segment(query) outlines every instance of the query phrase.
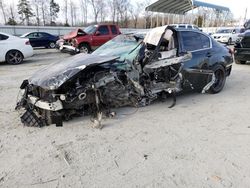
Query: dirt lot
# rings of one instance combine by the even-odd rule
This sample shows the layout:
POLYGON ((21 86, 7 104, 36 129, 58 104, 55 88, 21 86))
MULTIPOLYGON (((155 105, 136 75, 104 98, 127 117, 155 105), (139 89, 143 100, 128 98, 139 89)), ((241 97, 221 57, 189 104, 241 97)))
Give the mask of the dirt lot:
POLYGON ((14 111, 19 86, 23 79, 27 78, 36 71, 49 64, 63 59, 70 55, 57 53, 53 50, 36 50, 36 55, 28 60, 23 64, 16 66, 0 65, 0 187, 75 187, 162 187, 177 188, 238 187, 249 187, 250 183, 250 102, 249 97, 250 65, 233 65, 232 75, 228 78, 224 90, 220 93, 215 95, 192 93, 177 97, 177 104, 174 108, 169 109, 170 100, 163 103, 159 102, 143 108, 123 108, 118 110, 117 118, 104 120, 104 128, 100 130, 92 128, 89 117, 77 118, 69 122, 65 122, 63 127, 50 126, 41 128, 24 127, 20 122, 18 112, 14 111))

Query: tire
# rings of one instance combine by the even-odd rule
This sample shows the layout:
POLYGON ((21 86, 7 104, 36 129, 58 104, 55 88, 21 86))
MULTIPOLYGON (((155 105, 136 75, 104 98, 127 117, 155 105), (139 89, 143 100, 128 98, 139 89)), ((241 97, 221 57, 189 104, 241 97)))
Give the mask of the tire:
POLYGON ((56 46, 55 42, 50 42, 49 44, 49 48, 53 48, 52 49, 56 47, 56 46))
POLYGON ((216 94, 214 93, 219 93, 223 88, 225 84, 226 78, 226 73, 225 68, 221 65, 216 65, 213 70, 215 75, 215 83, 210 87, 209 92, 209 93, 216 94))
POLYGON ((230 37, 227 43, 229 45, 233 44, 232 43, 232 39, 230 37))
POLYGON ((5 59, 8 64, 16 65, 21 63, 23 62, 23 58, 24 58, 22 53, 20 51, 16 50, 12 50, 8 52, 7 51, 6 57, 5 59))
POLYGON ((90 53, 90 48, 88 44, 84 43, 85 44, 80 44, 79 47, 80 53, 86 53, 84 54, 90 53))
POLYGON ((246 64, 246 61, 236 60, 235 58, 235 63, 238 64, 246 64))

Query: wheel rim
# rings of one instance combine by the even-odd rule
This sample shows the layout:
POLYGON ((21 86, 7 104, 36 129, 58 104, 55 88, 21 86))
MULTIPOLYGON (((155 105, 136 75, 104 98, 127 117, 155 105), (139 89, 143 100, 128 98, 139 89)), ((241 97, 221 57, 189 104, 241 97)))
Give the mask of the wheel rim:
POLYGON ((14 52, 9 52, 8 57, 9 62, 13 64, 17 64, 21 62, 23 58, 22 57, 21 53, 20 53, 17 51, 12 51, 14 52))
POLYGON ((83 46, 81 47, 80 48, 80 52, 82 53, 86 53, 86 55, 89 51, 87 47, 83 46))
POLYGON ((55 43, 51 42, 53 43, 50 43, 50 48, 55 48, 55 43))
POLYGON ((220 69, 216 71, 215 74, 215 79, 214 88, 215 90, 219 90, 222 86, 224 81, 224 72, 220 69))

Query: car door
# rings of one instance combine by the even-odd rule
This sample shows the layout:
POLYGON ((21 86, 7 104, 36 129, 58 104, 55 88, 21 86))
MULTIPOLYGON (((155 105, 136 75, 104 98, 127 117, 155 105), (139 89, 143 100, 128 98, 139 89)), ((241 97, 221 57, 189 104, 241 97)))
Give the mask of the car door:
POLYGON ((193 55, 192 56, 191 60, 184 62, 184 66, 185 78, 186 79, 191 83, 193 87, 199 89, 204 87, 212 78, 213 73, 214 72, 209 69, 209 62, 213 55, 212 50, 212 44, 211 39, 207 36, 199 32, 193 31, 183 31, 181 32, 180 33, 181 51, 185 53, 185 52, 189 52, 193 55))
POLYGON ((0 56, 0 62, 5 61, 5 57, 6 53, 8 50, 8 42, 7 40, 9 37, 5 35, 1 34, 0 35, 0 47, 1 51, 0 56))
POLYGON ((38 46, 44 46, 44 47, 48 46, 49 42, 49 38, 48 34, 44 33, 38 33, 38 40, 40 45, 38 46))
POLYGON ((100 46, 106 42, 111 39, 111 38, 108 26, 106 25, 101 25, 101 27, 100 25, 95 33, 94 32, 93 39, 93 45, 94 47, 98 47, 100 46))
POLYGON ((37 32, 34 32, 29 34, 25 37, 29 38, 30 43, 32 47, 38 47, 39 45, 39 41, 37 32))

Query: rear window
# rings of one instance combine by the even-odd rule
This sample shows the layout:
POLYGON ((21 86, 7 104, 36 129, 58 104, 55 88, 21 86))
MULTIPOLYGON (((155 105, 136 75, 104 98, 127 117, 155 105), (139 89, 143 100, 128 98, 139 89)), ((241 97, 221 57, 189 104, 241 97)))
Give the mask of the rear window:
POLYGON ((0 34, 0 40, 5 40, 9 38, 8 36, 0 34))
POLYGON ((112 25, 111 26, 111 30, 112 34, 117 35, 115 34, 119 34, 118 33, 116 26, 112 25))

